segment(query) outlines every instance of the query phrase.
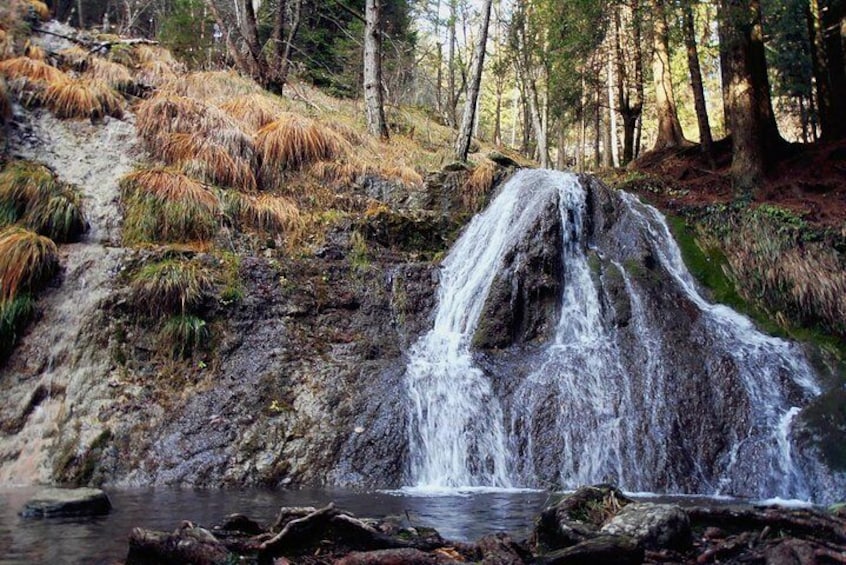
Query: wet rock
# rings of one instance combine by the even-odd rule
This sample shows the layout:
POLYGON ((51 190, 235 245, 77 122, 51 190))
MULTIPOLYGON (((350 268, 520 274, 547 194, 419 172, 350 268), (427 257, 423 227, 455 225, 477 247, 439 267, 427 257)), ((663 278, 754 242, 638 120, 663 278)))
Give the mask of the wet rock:
POLYGON ((646 549, 668 548, 673 549, 683 549, 689 546, 691 542, 691 530, 689 517, 679 506, 667 504, 641 503, 633 503, 625 506, 607 523, 599 530, 605 534, 630 536, 646 549))
POLYGON ((521 165, 511 158, 501 153, 496 151, 491 151, 487 156, 490 160, 499 165, 503 167, 515 168, 519 168, 521 165))
POLYGON ((597 486, 582 487, 573 493, 566 496, 554 506, 545 509, 538 519, 533 537, 534 544, 541 553, 577 544, 597 535, 602 524, 612 515, 631 502, 621 491, 610 485, 595 485, 597 486))
POLYGON ((129 549, 125 564, 130 565, 147 565, 167 563, 182 563, 196 565, 215 565, 221 563, 232 562, 233 556, 219 540, 208 530, 186 523, 172 533, 157 532, 138 528, 133 529, 129 538, 129 549))
POLYGON ((573 546, 543 555, 538 561, 545 565, 597 565, 601 564, 632 565, 643 563, 644 559, 644 550, 633 539, 623 536, 603 535, 580 542, 573 546))
POLYGON ((89 488, 63 489, 59 488, 49 488, 38 492, 34 497, 27 502, 19 514, 24 518, 42 518, 91 516, 108 514, 111 509, 111 504, 106 493, 99 489, 89 488))
POLYGON ((477 543, 478 548, 481 554, 481 562, 486 565, 513 565, 525 563, 521 555, 521 548, 506 534, 500 533, 485 536, 479 539, 477 543))
POLYGON ((381 550, 366 552, 354 552, 336 561, 336 565, 433 565, 445 562, 445 559, 439 559, 433 555, 416 549, 392 549, 388 550, 381 550))
POLYGON ((514 344, 526 343, 536 340, 544 341, 550 337, 556 326, 560 304, 563 271, 562 226, 557 199, 550 198, 533 223, 524 233, 524 237, 504 255, 502 265, 490 288, 473 341, 474 347, 484 349, 502 349, 514 344))

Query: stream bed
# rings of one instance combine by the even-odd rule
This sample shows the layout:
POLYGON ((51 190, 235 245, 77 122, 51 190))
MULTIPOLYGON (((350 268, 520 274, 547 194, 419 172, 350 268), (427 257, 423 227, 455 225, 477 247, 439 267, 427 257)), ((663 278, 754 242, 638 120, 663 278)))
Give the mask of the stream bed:
POLYGON ((126 555, 128 534, 135 527, 167 531, 173 531, 183 519, 208 527, 220 522, 225 515, 238 512, 262 522, 272 522, 281 506, 321 506, 330 502, 361 517, 401 516, 405 523, 435 527, 445 539, 474 540, 487 533, 506 531, 517 537, 528 535, 535 515, 552 499, 550 493, 535 491, 453 493, 357 492, 337 490, 307 490, 284 491, 260 490, 204 490, 163 488, 128 490, 106 490, 114 507, 110 515, 99 517, 39 520, 20 518, 17 513, 38 488, 0 490, 0 564, 47 563, 109 564, 122 561, 126 555))

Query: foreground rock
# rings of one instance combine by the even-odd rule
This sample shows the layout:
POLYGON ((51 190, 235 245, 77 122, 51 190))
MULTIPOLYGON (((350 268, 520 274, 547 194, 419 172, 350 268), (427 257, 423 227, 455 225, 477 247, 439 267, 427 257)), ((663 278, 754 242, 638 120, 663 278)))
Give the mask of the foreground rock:
POLYGON ((103 515, 109 513, 111 509, 111 504, 107 495, 101 489, 87 488, 64 489, 58 488, 49 488, 40 491, 26 503, 20 513, 22 517, 31 518, 73 517, 103 515))
POLYGON ((266 527, 242 515, 231 515, 220 525, 208 530, 185 521, 173 533, 153 532, 137 528, 131 533, 126 565, 162 563, 206 564, 221 563, 338 563, 350 565, 438 564, 468 562, 502 565, 532 563, 578 565, 661 563, 757 563, 769 565, 846 564, 846 518, 818 510, 741 506, 683 508, 677 505, 635 502, 608 484, 579 489, 543 511, 529 540, 515 541, 504 533, 488 535, 473 543, 452 542, 441 538, 434 529, 404 527, 393 519, 363 520, 329 505, 323 508, 282 508, 273 524, 266 527))

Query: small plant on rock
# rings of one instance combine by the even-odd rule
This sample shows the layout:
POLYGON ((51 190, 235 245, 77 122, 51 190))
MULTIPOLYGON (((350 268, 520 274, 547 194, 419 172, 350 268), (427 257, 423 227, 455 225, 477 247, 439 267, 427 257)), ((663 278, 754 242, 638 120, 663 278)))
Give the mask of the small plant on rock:
POLYGON ((170 353, 175 357, 185 357, 204 346, 210 338, 210 334, 206 321, 196 315, 180 314, 172 317, 165 323, 160 336, 164 345, 170 349, 170 353))
POLYGON ((171 259, 144 266, 133 278, 131 285, 135 304, 155 316, 170 314, 184 314, 198 306, 211 288, 211 279, 196 262, 175 260, 171 259))

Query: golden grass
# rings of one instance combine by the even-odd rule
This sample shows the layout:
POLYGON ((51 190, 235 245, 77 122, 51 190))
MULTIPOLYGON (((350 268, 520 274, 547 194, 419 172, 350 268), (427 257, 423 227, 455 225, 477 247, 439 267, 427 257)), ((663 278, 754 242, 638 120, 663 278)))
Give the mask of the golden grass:
POLYGON ((356 184, 360 178, 368 172, 368 167, 364 162, 356 158, 349 156, 341 160, 331 161, 319 161, 312 164, 309 168, 309 173, 318 179, 336 188, 339 188, 356 184))
POLYGON ((79 79, 68 79, 49 84, 44 95, 44 104, 59 118, 82 118, 97 119, 108 115, 120 118, 123 114, 123 105, 121 97, 106 83, 97 79, 81 78, 79 79))
POLYGON ((200 304, 212 285, 212 280, 201 265, 194 261, 184 261, 172 259, 146 265, 132 278, 131 287, 134 301, 139 310, 150 313, 155 316, 180 313, 185 314, 200 304))
POLYGON ((46 3, 40 0, 27 0, 28 5, 38 16, 43 22, 49 20, 51 15, 50 10, 46 3))
POLYGON ((0 74, 3 74, 7 79, 12 80, 19 78, 24 78, 34 81, 41 81, 49 83, 57 83, 68 79, 68 77, 60 70, 47 64, 47 63, 26 57, 18 57, 0 61, 0 74))
POLYGON ((97 57, 90 57, 84 76, 104 82, 117 91, 126 92, 132 90, 135 85, 135 81, 132 76, 129 70, 122 64, 97 57))
POLYGON ((150 152, 156 155, 169 140, 171 134, 193 134, 202 137, 213 137, 216 143, 232 154, 251 159, 253 153, 252 144, 249 138, 241 132, 235 120, 216 107, 188 97, 164 93, 160 93, 139 105, 137 109, 136 129, 150 152))
POLYGON ((254 132, 276 120, 278 116, 282 114, 282 110, 270 97, 260 94, 247 94, 228 99, 219 105, 220 109, 237 120, 246 127, 248 131, 254 132))
POLYGON ((163 92, 205 101, 225 100, 238 96, 253 94, 260 94, 264 92, 258 84, 231 71, 213 71, 211 72, 194 72, 163 84, 160 88, 163 92))
POLYGON ((202 137, 196 134, 175 133, 169 135, 161 147, 160 158, 169 164, 180 165, 187 171, 210 183, 250 191, 256 189, 257 185, 250 158, 241 157, 238 153, 230 153, 224 145, 218 144, 215 137, 202 137))
POLYGON ((177 75, 172 66, 165 62, 156 60, 142 63, 136 73, 136 78, 140 83, 156 87, 166 84, 167 82, 176 80, 177 75))
POLYGON ((79 72, 84 71, 88 64, 89 55, 87 51, 77 45, 72 46, 61 50, 56 53, 59 63, 64 69, 72 69, 79 72))
POLYGON ((285 234, 295 239, 304 226, 304 221, 299 209, 293 201, 284 197, 263 194, 258 196, 246 195, 240 195, 240 200, 238 214, 241 223, 260 232, 270 234, 285 234))
POLYGON ((219 223, 218 218, 221 208, 219 198, 199 182, 179 171, 166 168, 153 168, 135 172, 125 176, 121 181, 122 203, 125 212, 124 239, 131 243, 152 242, 180 242, 196 240, 208 240, 216 233, 219 223))
POLYGON ((159 46, 143 45, 133 46, 133 55, 136 63, 142 65, 147 63, 158 62, 167 65, 172 68, 178 67, 180 64, 173 56, 171 52, 165 48, 159 46))
POLYGON ((31 229, 58 242, 75 241, 85 230, 86 226, 82 208, 82 197, 78 190, 57 180, 49 169, 41 165, 26 161, 12 161, 0 174, 0 225, 21 222, 31 229))
POLYGON ((31 59, 40 61, 44 62, 46 59, 46 53, 43 48, 37 45, 27 41, 24 47, 24 55, 31 59))
POLYGON ((320 161, 339 159, 351 150, 350 144, 336 133, 313 120, 291 113, 284 113, 275 121, 262 128, 257 132, 255 140, 256 148, 261 158, 261 172, 263 181, 269 186, 281 184, 283 172, 297 170, 305 166, 320 161))
POLYGON ((461 189, 461 196, 462 202, 467 209, 474 212, 479 211, 485 202, 486 196, 492 188, 497 168, 496 164, 492 161, 488 159, 484 159, 474 167, 461 189))
POLYGON ((29 230, 13 226, 0 231, 0 302, 12 301, 20 292, 36 291, 57 273, 59 263, 58 248, 54 242, 29 230))

